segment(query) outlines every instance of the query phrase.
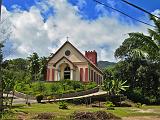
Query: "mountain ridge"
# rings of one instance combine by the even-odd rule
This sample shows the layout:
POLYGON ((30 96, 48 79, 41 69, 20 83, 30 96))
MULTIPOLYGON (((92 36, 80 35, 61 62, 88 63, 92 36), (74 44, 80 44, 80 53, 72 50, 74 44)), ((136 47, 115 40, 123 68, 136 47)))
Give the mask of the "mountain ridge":
POLYGON ((104 69, 104 68, 117 64, 115 62, 103 61, 99 61, 98 60, 97 65, 100 69, 104 69))

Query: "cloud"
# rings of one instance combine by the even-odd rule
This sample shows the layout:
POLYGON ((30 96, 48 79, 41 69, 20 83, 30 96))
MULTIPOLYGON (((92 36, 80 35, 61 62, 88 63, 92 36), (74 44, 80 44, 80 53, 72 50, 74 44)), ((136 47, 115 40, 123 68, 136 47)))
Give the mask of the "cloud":
MULTIPOLYGON (((98 59, 101 60, 115 61, 114 57, 114 53, 115 49, 119 47, 119 46, 127 36, 126 34, 130 32, 146 32, 146 26, 141 25, 137 25, 129 23, 123 23, 118 20, 116 16, 101 15, 96 19, 91 21, 82 19, 82 15, 78 14, 79 10, 78 7, 73 6, 65 0, 48 0, 47 3, 49 7, 53 7, 54 11, 54 15, 50 16, 46 21, 41 14, 41 9, 35 5, 31 7, 29 11, 14 11, 12 12, 6 11, 12 14, 11 21, 14 26, 13 30, 13 34, 11 38, 12 45, 11 49, 15 50, 14 54, 7 58, 20 57, 25 57, 33 52, 37 52, 41 56, 48 56, 51 52, 55 52, 66 40, 66 37, 69 36, 69 41, 83 53, 86 50, 96 50, 98 54, 98 59)), ((46 5, 44 5, 42 9, 47 10, 46 5)), ((85 5, 86 3, 82 1, 81 5, 85 5)), ((39 4, 43 5, 43 1, 39 4)))
POLYGON ((5 7, 2 6, 2 12, 3 18, 1 18, 0 25, 0 43, 3 42, 4 42, 9 38, 11 31, 11 27, 10 29, 11 23, 8 18, 10 17, 10 15, 8 11, 7 11, 5 7))

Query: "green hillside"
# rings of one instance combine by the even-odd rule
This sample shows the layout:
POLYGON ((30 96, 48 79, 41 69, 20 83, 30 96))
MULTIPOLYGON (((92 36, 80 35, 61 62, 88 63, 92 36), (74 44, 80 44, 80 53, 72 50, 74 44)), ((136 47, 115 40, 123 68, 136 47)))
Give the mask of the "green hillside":
POLYGON ((99 68, 102 69, 106 67, 111 66, 117 63, 106 61, 98 61, 98 63, 97 63, 99 68))

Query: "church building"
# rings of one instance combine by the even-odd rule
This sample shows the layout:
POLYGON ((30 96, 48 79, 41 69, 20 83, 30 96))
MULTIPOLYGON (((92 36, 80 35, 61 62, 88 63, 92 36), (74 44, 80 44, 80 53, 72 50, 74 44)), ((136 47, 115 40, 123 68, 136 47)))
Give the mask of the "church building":
POLYGON ((85 55, 84 55, 75 47, 68 41, 66 41, 57 51, 53 56, 51 56, 48 62, 47 67, 47 74, 46 81, 58 81, 66 79, 74 80, 84 82, 95 82, 98 84, 102 84, 103 80, 103 73, 97 66, 97 54, 95 50, 93 51, 85 51, 85 55))

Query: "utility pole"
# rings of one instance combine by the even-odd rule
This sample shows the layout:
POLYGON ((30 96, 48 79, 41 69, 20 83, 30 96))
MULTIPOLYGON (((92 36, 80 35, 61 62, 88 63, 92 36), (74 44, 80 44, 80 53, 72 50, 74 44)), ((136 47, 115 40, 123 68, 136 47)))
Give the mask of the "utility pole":
MULTIPOLYGON (((0 120, 2 118, 3 106, 3 87, 2 74, 2 60, 3 58, 2 51, 1 47, 2 49, 2 45, 0 42, 0 120)), ((1 15, 2 9, 1 11, 2 4, 2 0, 0 0, 0 23, 1 21, 1 15)))

